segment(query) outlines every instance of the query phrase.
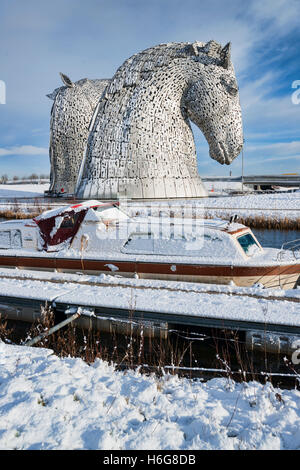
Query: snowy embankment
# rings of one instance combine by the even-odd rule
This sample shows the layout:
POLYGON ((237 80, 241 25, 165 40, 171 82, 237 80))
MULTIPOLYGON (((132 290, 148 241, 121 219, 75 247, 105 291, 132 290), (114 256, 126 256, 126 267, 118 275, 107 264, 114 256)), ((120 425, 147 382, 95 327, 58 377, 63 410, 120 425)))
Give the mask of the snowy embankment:
POLYGON ((44 191, 49 190, 49 186, 48 182, 43 184, 20 184, 10 185, 0 184, 0 198, 8 198, 29 197, 44 197, 44 191))
MULTIPOLYGON (((49 190, 49 184, 29 184, 7 185, 2 184, 0 187, 0 217, 12 219, 33 217, 38 215, 42 212, 58 204, 54 203, 49 204, 44 198, 44 191, 49 190)), ((64 203, 59 201, 58 206, 64 205, 64 203)))
POLYGON ((113 367, 100 360, 90 365, 77 358, 57 358, 51 350, 8 345, 0 342, 0 449, 91 449, 124 450, 156 449, 160 450, 207 449, 300 449, 300 391, 274 389, 270 384, 262 385, 255 382, 236 384, 227 379, 214 379, 204 383, 167 375, 160 379, 154 376, 145 376, 136 371, 116 372, 113 367))
MULTIPOLYGON (((245 190, 245 195, 201 198, 197 200, 178 200, 155 202, 154 201, 145 203, 140 202, 132 203, 128 203, 132 207, 142 206, 148 207, 150 204, 154 209, 158 206, 170 207, 179 206, 182 208, 183 201, 187 211, 191 208, 196 208, 197 212, 204 212, 213 217, 222 214, 227 214, 231 215, 237 213, 241 216, 255 216, 274 217, 280 219, 288 217, 298 219, 300 210, 300 191, 290 193, 285 192, 270 194, 256 194, 245 190)), ((0 204, 4 207, 12 208, 18 198, 43 198, 44 192, 49 189, 49 184, 2 185, 0 187, 0 198, 7 199, 0 204)), ((51 202, 51 206, 64 205, 68 205, 63 199, 51 202)), ((226 188, 229 183, 223 182, 218 182, 219 189, 226 188)), ((209 196, 213 196, 212 192, 209 196)), ((39 203, 43 202, 40 199, 39 203)))
POLYGON ((258 227, 261 226, 266 228, 275 227, 288 228, 292 229, 300 225, 300 191, 291 193, 257 194, 250 193, 239 196, 224 196, 201 198, 193 200, 176 200, 164 201, 138 202, 129 202, 127 206, 130 214, 150 215, 156 216, 160 213, 164 215, 169 215, 173 212, 175 217, 189 217, 194 216, 198 217, 227 219, 236 214, 241 222, 258 227))
POLYGON ((290 219, 296 220, 300 218, 300 191, 292 193, 258 194, 252 194, 240 196, 209 198, 203 199, 203 207, 206 211, 208 216, 215 217, 227 215, 232 215, 236 212, 241 217, 255 217, 274 218, 275 220, 290 219))

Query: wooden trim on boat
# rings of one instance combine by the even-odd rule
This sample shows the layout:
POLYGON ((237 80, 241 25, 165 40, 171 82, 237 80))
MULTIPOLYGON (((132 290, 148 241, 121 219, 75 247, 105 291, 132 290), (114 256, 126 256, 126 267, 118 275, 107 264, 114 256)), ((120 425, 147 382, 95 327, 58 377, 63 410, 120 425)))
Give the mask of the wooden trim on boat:
POLYGON ((5 256, 0 256, 0 266, 13 267, 51 269, 58 269, 111 272, 109 265, 114 265, 118 268, 118 272, 134 273, 174 275, 174 276, 205 276, 236 277, 244 277, 253 276, 257 277, 268 276, 276 276, 284 274, 300 274, 300 264, 265 266, 241 266, 219 265, 208 265, 173 263, 137 261, 101 260, 91 259, 48 257, 5 256))
POLYGON ((236 234, 244 231, 248 231, 248 228, 247 227, 243 227, 233 231, 231 231, 228 229, 221 229, 221 231, 225 231, 231 235, 235 235, 236 234))

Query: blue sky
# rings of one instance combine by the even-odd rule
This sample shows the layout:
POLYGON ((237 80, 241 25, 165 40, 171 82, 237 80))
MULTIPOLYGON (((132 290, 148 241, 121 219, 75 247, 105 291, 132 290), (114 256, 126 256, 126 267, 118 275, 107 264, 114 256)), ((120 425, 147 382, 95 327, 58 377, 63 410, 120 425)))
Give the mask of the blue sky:
MULTIPOLYGON (((239 85, 245 138, 244 155, 245 174, 300 172, 300 104, 292 103, 293 82, 300 80, 300 0, 294 0, 230 0, 224 1, 216 0, 90 0, 0 0, 0 79, 6 83, 6 104, 0 104, 0 175, 5 173, 10 176, 49 172, 49 159, 48 154, 50 111, 52 103, 45 95, 61 85, 58 72, 66 73, 75 81, 81 78, 110 78, 123 61, 135 53, 156 44, 175 41, 208 41, 213 39, 225 45, 228 41, 232 41, 232 57, 239 85)), ((197 148, 199 175, 237 175, 241 174, 241 154, 230 167, 222 166, 208 157, 208 146, 200 131, 193 125, 197 148)))

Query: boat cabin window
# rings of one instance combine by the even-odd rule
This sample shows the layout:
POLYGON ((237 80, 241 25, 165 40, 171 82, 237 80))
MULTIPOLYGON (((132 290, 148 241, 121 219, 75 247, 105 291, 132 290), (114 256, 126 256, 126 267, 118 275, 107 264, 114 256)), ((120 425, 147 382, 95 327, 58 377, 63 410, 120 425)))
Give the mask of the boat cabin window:
POLYGON ((0 248, 8 249, 11 248, 21 248, 22 246, 21 230, 1 230, 0 233, 0 248))
POLYGON ((79 216, 79 213, 76 213, 72 215, 68 214, 65 215, 63 220, 60 226, 60 228, 73 228, 77 221, 79 216))
POLYGON ((233 243, 229 246, 223 243, 223 239, 211 234, 205 235, 201 237, 190 234, 190 236, 177 234, 175 238, 171 233, 169 237, 159 237, 159 234, 148 233, 136 232, 131 234, 127 241, 122 248, 122 252, 130 254, 147 254, 173 256, 181 256, 192 257, 199 256, 208 258, 213 257, 224 256, 224 250, 227 250, 230 255, 236 247, 233 243))
POLYGON ((10 248, 10 231, 2 231, 4 230, 0 231, 0 248, 10 248))
POLYGON ((251 256, 256 252, 259 247, 253 236, 249 233, 246 234, 241 236, 237 238, 237 240, 242 248, 246 254, 246 255, 251 256))

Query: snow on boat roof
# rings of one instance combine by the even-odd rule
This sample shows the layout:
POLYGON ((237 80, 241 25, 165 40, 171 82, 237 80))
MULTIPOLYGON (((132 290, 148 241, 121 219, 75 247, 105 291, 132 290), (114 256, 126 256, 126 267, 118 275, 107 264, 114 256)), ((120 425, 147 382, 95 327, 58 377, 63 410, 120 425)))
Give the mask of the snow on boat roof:
POLYGON ((101 201, 91 200, 87 201, 81 203, 73 204, 69 206, 64 206, 44 212, 33 220, 41 221, 42 220, 61 215, 62 213, 71 212, 69 211, 79 212, 84 209, 88 209, 90 208, 104 206, 102 207, 108 206, 106 207, 117 205, 115 204, 119 204, 115 202, 107 202, 105 203, 101 201))
POLYGON ((32 219, 15 219, 11 220, 1 221, 1 226, 3 223, 3 225, 7 224, 12 225, 25 225, 32 219))
POLYGON ((245 225, 241 224, 222 219, 211 219, 197 218, 195 219, 191 217, 177 218, 176 217, 172 218, 167 216, 166 218, 162 217, 152 216, 145 217, 145 216, 133 218, 140 223, 147 223, 147 221, 151 221, 155 225, 159 225, 160 221, 161 223, 167 222, 175 226, 184 224, 186 227, 190 225, 191 227, 194 225, 200 228, 208 229, 225 232, 232 234, 242 230, 250 229, 245 225))
POLYGON ((229 233, 233 233, 242 229, 248 229, 248 227, 242 224, 231 222, 227 220, 219 219, 202 219, 203 221, 203 225, 205 228, 209 228, 223 231, 227 231, 229 233))

